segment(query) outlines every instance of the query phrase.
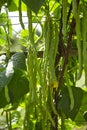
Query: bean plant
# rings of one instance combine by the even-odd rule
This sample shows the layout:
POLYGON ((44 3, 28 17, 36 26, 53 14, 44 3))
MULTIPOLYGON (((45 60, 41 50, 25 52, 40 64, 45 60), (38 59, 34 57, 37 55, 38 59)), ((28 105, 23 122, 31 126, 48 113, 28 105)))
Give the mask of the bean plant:
POLYGON ((87 87, 87 61, 87 27, 87 0, 24 0, 1 0, 0 5, 0 106, 1 110, 3 110, 2 114, 6 116, 6 128, 9 130, 15 129, 32 130, 64 130, 73 129, 74 125, 79 126, 84 125, 87 121, 87 87), (9 12, 13 12, 18 11, 19 15, 19 23, 22 29, 14 35, 13 24, 9 16, 9 12), (27 27, 25 27, 25 22, 22 20, 27 17, 27 27), (83 81, 83 87, 80 83, 83 76, 86 82, 83 81), (25 12, 26 16, 23 16, 23 12, 25 12), (79 87, 77 82, 79 81, 79 87), (39 25, 40 31, 38 28, 39 25), (68 124, 71 123, 71 126, 68 124))

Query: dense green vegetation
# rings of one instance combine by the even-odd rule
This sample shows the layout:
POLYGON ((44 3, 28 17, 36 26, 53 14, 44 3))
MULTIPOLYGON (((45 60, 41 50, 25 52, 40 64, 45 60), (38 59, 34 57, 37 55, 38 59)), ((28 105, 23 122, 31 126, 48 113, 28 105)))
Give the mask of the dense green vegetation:
POLYGON ((68 130, 73 129, 74 126, 79 126, 84 125, 87 121, 87 65, 87 4, 87 0, 1 0, 0 3, 0 103, 1 115, 0 119, 5 118, 1 121, 0 126, 8 129, 9 130, 15 129, 22 130, 68 130), (13 11, 18 11, 20 24, 22 29, 18 32, 14 32, 12 22, 9 16, 9 12, 13 11), (78 87, 77 81, 80 80, 81 76, 84 76, 85 80, 84 87, 80 85, 78 87), (25 29, 25 24, 23 20, 23 12, 26 12, 26 16, 28 21, 28 25, 25 29), (38 30, 38 26, 40 26, 42 30, 38 30))

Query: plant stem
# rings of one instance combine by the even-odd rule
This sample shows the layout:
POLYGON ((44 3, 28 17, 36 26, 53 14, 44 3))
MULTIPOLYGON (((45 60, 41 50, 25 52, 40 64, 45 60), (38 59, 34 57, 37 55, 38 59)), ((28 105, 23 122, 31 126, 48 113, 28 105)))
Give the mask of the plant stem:
POLYGON ((19 20, 22 28, 25 29, 24 22, 23 24, 22 17, 22 9, 21 8, 22 4, 22 0, 19 0, 19 20))
POLYGON ((27 6, 27 10, 28 22, 28 27, 29 35, 29 39, 32 45, 34 42, 33 34, 32 25, 32 13, 31 8, 30 10, 27 6))

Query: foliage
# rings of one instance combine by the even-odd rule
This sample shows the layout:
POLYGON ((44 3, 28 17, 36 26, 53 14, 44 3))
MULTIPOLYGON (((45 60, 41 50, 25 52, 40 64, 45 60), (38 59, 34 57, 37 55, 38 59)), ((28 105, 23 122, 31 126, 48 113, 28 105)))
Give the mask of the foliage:
MULTIPOLYGON (((86 101, 87 93, 87 89, 82 88, 76 86, 76 82, 80 79, 84 71, 85 75, 85 86, 87 86, 87 61, 86 63, 87 55, 87 30, 86 26, 87 22, 87 0, 28 0, 1 0, 0 7, 1 12, 0 13, 0 60, 0 108, 3 108, 6 113, 7 126, 9 130, 14 129, 14 126, 12 123, 13 118, 17 116, 19 124, 23 127, 24 130, 55 130, 60 129, 65 130, 70 128, 66 126, 70 119, 77 125, 81 125, 87 121, 87 110, 86 112, 87 104, 87 99, 86 101), (9 11, 19 11, 19 19, 22 29, 17 35, 13 36, 12 23, 9 17, 9 11), (21 117, 20 112, 17 111, 17 108, 20 107, 20 103, 23 103, 23 109, 25 112, 23 120, 23 124, 19 118, 21 117), (22 11, 24 11, 27 13, 28 25, 27 29, 25 29, 25 25, 23 21, 23 16, 22 11), (38 24, 41 28, 41 33, 37 28, 38 24), (2 12, 2 7, 4 7, 5 12, 2 12)), ((19 126, 15 126, 17 128, 19 126)), ((16 119, 15 122, 16 125, 16 119)))

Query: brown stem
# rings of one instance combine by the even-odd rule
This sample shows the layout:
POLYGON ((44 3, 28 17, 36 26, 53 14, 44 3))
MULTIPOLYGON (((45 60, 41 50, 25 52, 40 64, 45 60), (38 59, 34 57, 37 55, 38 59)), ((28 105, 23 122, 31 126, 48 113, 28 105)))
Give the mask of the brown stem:
MULTIPOLYGON (((58 54, 56 55, 55 62, 55 72, 57 79, 58 77, 58 64, 60 60, 61 56, 62 55, 64 50, 63 45, 63 40, 62 27, 63 26, 62 21, 62 8, 61 10, 61 14, 60 23, 60 27, 59 40, 58 46, 57 51, 58 49, 58 54)), ((58 116, 57 115, 53 113, 52 117, 53 117, 54 122, 55 120, 55 127, 52 128, 52 130, 58 130, 58 116)), ((54 104, 57 111, 57 109, 58 99, 57 101, 58 97, 56 89, 54 89, 54 96, 55 104, 54 104)))
POLYGON ((61 13, 60 24, 60 28, 59 37, 59 41, 57 50, 58 54, 56 55, 55 62, 55 72, 57 79, 58 77, 58 64, 60 60, 61 56, 62 55, 64 51, 63 44, 63 40, 62 27, 63 26, 62 19, 62 10, 61 8, 61 13))
POLYGON ((71 14, 72 8, 72 1, 70 5, 70 6, 67 17, 67 25, 71 14))
MULTIPOLYGON (((57 94, 59 94, 60 89, 63 78, 66 66, 68 62, 68 58, 70 53, 72 40, 72 37, 74 33, 76 22, 75 18, 73 17, 72 21, 70 25, 70 29, 68 37, 68 41, 67 46, 65 53, 65 58, 64 62, 61 73, 59 80, 58 89, 57 90, 57 94)), ((79 5, 79 0, 77 0, 77 5, 79 5)))
POLYGON ((70 53, 71 46, 72 38, 74 31, 76 23, 74 17, 73 18, 70 26, 70 30, 68 39, 68 43, 65 53, 65 57, 64 62, 61 73, 59 80, 58 89, 57 90, 57 94, 59 94, 60 89, 63 78, 66 66, 68 62, 68 58, 70 53))

